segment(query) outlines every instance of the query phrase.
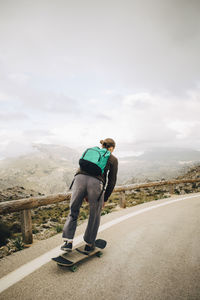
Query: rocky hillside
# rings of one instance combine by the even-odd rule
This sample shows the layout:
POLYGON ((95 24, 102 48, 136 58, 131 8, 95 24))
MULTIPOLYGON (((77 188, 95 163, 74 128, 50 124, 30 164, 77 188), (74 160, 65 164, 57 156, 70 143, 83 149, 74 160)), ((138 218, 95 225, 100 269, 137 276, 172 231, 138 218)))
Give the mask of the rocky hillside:
POLYGON ((30 189, 36 190, 41 193, 47 194, 51 194, 60 192, 64 192, 69 186, 72 180, 74 173, 78 166, 77 164, 80 154, 74 150, 67 147, 62 146, 50 145, 42 145, 35 145, 35 152, 22 156, 14 158, 5 159, 0 162, 0 190, 1 190, 17 186, 22 186, 26 189, 32 190, 30 189))
POLYGON ((7 201, 22 199, 31 197, 36 196, 40 196, 45 195, 39 192, 37 192, 32 189, 26 189, 22 186, 14 186, 16 187, 11 187, 0 191, 0 202, 7 201))
POLYGON ((179 176, 185 176, 186 172, 192 167, 198 166, 200 163, 200 151, 190 149, 162 148, 158 148, 146 152, 138 157, 127 157, 120 160, 121 165, 120 168, 120 178, 123 183, 132 183, 152 181, 164 179, 170 179, 175 178, 179 176))
POLYGON ((196 179, 200 178, 200 165, 197 165, 191 168, 189 168, 187 172, 177 177, 177 179, 188 179, 188 178, 192 179, 196 179))

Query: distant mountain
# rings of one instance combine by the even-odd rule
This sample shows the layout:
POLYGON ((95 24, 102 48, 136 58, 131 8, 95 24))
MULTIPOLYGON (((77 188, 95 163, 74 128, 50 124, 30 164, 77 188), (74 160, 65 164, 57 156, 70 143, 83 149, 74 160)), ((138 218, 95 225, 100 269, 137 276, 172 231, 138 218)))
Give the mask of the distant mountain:
POLYGON ((137 182, 142 182, 150 180, 159 180, 163 178, 168 179, 173 178, 187 171, 190 167, 200 163, 200 151, 190 149, 176 148, 172 148, 155 148, 148 151, 139 156, 125 157, 119 159, 119 166, 120 182, 132 183, 137 182))
POLYGON ((33 189, 38 192, 46 194, 50 194, 54 193, 63 192, 67 190, 72 180, 74 173, 78 167, 78 159, 81 155, 75 150, 64 146, 52 145, 38 144, 34 146, 36 151, 32 153, 18 157, 5 159, 0 161, 0 190, 10 187, 18 186, 22 186, 27 189, 33 189))
POLYGON ((184 162, 188 163, 192 161, 199 161, 200 159, 200 151, 184 148, 172 148, 168 147, 170 148, 155 148, 148 151, 147 151, 137 158, 140 160, 157 161, 169 161, 184 162))
MULTIPOLYGON (((78 151, 65 146, 41 144, 34 144, 34 152, 18 157, 5 159, 0 161, 0 190, 4 190, 10 188, 18 186, 30 190, 34 190, 36 193, 49 194, 64 192, 68 189, 74 174, 78 167, 78 161, 82 153, 78 151)), ((144 154, 137 156, 119 158, 119 170, 118 174, 117 185, 126 183, 145 182, 151 180, 159 180, 163 178, 167 179, 174 178, 186 172, 190 167, 200 163, 200 151, 196 151, 191 149, 165 148, 157 148, 145 152, 144 154)))

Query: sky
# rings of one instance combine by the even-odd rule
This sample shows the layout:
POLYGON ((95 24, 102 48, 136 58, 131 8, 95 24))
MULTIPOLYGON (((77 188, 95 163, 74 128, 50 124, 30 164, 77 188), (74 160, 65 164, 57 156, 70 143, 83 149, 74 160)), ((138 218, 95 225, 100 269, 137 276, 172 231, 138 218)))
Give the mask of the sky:
POLYGON ((168 147, 200 149, 200 20, 199 16, 200 0, 114 0, 100 1, 92 0, 54 1, 50 0, 20 1, 0 0, 0 158, 22 155, 33 150, 32 145, 39 143, 63 145, 77 149, 92 146, 98 146, 101 139, 110 137, 116 141, 116 154, 120 156, 129 155, 138 155, 149 149, 157 147, 168 147))

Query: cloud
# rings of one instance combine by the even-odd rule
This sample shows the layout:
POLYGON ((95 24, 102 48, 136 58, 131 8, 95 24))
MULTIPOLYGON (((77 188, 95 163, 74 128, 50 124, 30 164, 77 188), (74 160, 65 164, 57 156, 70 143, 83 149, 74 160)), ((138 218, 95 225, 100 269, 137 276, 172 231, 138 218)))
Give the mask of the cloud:
POLYGON ((33 84, 34 79, 30 76, 26 76, 26 74, 9 74, 4 80, 4 85, 1 89, 0 97, 0 101, 9 102, 9 106, 12 102, 18 109, 25 110, 33 110, 47 112, 57 114, 80 114, 80 103, 75 99, 66 95, 62 92, 50 91, 49 88, 40 90, 40 89, 34 87, 33 84))
MULTIPOLYGON (((1 142, 11 141, 24 144, 39 143, 47 143, 64 145, 74 147, 86 147, 92 145, 99 145, 99 140, 106 137, 111 137, 115 139, 118 147, 125 153, 130 153, 141 152, 153 147, 161 146, 165 147, 170 145, 176 147, 190 146, 197 149, 200 145, 199 140, 200 125, 199 122, 200 102, 199 100, 200 90, 196 88, 195 92, 190 90, 185 98, 171 97, 166 94, 161 95, 149 92, 121 95, 121 101, 114 102, 114 95, 109 95, 107 99, 101 101, 85 102, 86 113, 81 115, 73 115, 66 118, 65 114, 52 114, 50 119, 48 111, 38 111, 36 119, 32 120, 34 115, 32 110, 31 121, 33 122, 28 121, 27 129, 23 127, 14 130, 12 126, 9 130, 0 131, 1 142), (101 113, 102 107, 106 107, 105 113, 101 113)), ((17 153, 19 153, 19 147, 17 147, 17 153)), ((2 153, 6 153, 5 148, 2 153)))
POLYGON ((176 120, 178 121, 173 121, 170 123, 166 125, 173 130, 178 133, 176 135, 177 139, 185 139, 190 137, 193 133, 194 132, 198 133, 200 128, 200 121, 192 121, 176 120))
POLYGON ((21 84, 23 85, 27 83, 29 79, 29 75, 28 75, 24 73, 11 73, 13 74, 8 74, 8 79, 9 79, 15 83, 21 84))
POLYGON ((136 93, 138 94, 133 94, 125 96, 123 102, 126 105, 130 106, 135 109, 144 110, 148 109, 152 106, 154 105, 154 100, 151 96, 150 94, 146 93, 136 93))
POLYGON ((105 114, 101 113, 100 113, 96 115, 96 118, 103 121, 110 121, 113 119, 111 117, 105 114))
POLYGON ((169 95, 161 95, 150 93, 140 93, 125 95, 122 104, 120 112, 120 119, 115 118, 113 122, 117 126, 120 137, 121 144, 124 142, 130 150, 134 148, 141 151, 149 147, 153 147, 155 145, 161 145, 165 146, 170 144, 176 146, 180 143, 180 145, 188 146, 188 141, 193 137, 192 147, 199 147, 198 139, 199 135, 199 124, 200 102, 199 100, 200 90, 196 88, 196 92, 191 93, 187 93, 187 95, 184 99, 176 97, 169 97, 169 95), (196 132, 195 139, 194 136, 194 132, 196 132), (124 138, 123 135, 123 130, 124 132, 124 138))
POLYGON ((7 123, 13 121, 19 121, 28 120, 29 118, 29 116, 27 114, 18 112, 19 113, 0 113, 0 121, 1 123, 5 122, 7 123))
POLYGON ((0 34, 2 43, 1 54, 6 70, 15 74, 30 72, 38 77, 53 77, 61 79, 71 77, 84 79, 89 74, 93 81, 87 83, 87 89, 100 80, 116 85, 114 86, 103 86, 104 91, 113 89, 117 86, 147 90, 166 89, 178 93, 194 86, 199 74, 198 54, 200 49, 200 39, 199 35, 200 21, 198 13, 200 6, 199 1, 162 1, 154 0, 150 2, 142 0, 128 1, 124 3, 113 1, 97 3, 85 0, 84 2, 78 1, 69 4, 64 1, 59 1, 57 5, 43 1, 37 2, 27 5, 22 1, 18 1, 18 5, 11 5, 9 1, 1 5, 1 23, 0 34), (34 21, 37 14, 37 23, 34 21))
POLYGON ((0 131, 2 148, 10 142, 25 144, 39 142, 63 144, 75 147, 99 143, 100 139, 110 136, 114 138, 119 146, 128 151, 140 151, 156 145, 167 145, 199 147, 200 84, 200 67, 199 63, 200 41, 200 21, 199 14, 200 2, 193 0, 162 1, 158 0, 147 1, 139 0, 120 2, 112 1, 72 1, 69 5, 67 1, 47 2, 42 0, 29 3, 20 0, 16 3, 8 1, 0 1, 0 37, 1 41, 0 58, 0 119, 2 131, 0 131))
POLYGON ((37 129, 32 129, 30 130, 24 130, 23 132, 23 136, 27 138, 31 137, 31 139, 34 138, 43 137, 45 136, 46 137, 55 135, 49 130, 37 129))

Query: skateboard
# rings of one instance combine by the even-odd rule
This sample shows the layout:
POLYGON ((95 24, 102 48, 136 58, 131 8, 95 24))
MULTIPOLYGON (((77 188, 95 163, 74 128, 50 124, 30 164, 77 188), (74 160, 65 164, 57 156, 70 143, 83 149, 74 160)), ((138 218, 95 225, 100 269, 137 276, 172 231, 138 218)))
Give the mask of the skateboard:
POLYGON ((57 257, 52 258, 53 261, 57 262, 58 265, 67 267, 73 272, 75 272, 77 269, 78 268, 77 263, 86 259, 92 256, 96 255, 97 257, 101 257, 103 253, 102 252, 101 250, 105 248, 107 244, 106 240, 98 239, 95 242, 95 249, 92 251, 88 253, 84 251, 85 244, 72 250, 72 252, 66 252, 63 254, 57 257))

